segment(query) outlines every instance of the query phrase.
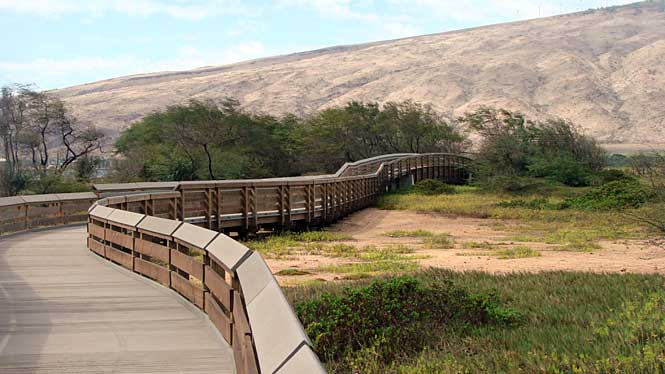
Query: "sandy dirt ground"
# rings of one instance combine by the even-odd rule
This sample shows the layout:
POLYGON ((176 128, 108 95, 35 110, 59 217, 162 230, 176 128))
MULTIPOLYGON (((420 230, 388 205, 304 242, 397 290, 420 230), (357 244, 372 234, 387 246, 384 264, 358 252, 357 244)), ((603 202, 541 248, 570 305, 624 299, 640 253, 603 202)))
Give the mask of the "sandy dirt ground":
MULTIPOLYGON (((641 240, 600 241, 600 248, 591 252, 574 252, 562 250, 562 246, 536 242, 522 243, 509 240, 515 233, 506 229, 510 222, 449 216, 407 211, 392 211, 370 208, 353 214, 332 226, 327 230, 350 234, 354 239, 345 243, 360 247, 371 245, 380 247, 395 244, 404 244, 417 249, 415 254, 426 258, 417 260, 422 267, 438 267, 461 271, 484 271, 492 273, 553 271, 629 272, 634 273, 656 273, 665 274, 665 242, 641 240), (424 249, 419 238, 393 238, 385 236, 385 233, 394 230, 426 230, 435 233, 449 233, 455 240, 455 248, 447 249, 424 249), (488 255, 481 249, 463 249, 464 242, 488 242, 500 248, 508 248, 523 245, 539 251, 542 256, 514 259, 500 259, 496 256, 488 255)), ((304 276, 277 277, 284 283, 290 283, 313 279, 332 280, 341 279, 339 274, 330 274, 314 271, 318 267, 326 265, 348 263, 349 259, 304 255, 290 257, 286 259, 268 261, 274 272, 289 268, 306 270, 312 273, 304 276)))

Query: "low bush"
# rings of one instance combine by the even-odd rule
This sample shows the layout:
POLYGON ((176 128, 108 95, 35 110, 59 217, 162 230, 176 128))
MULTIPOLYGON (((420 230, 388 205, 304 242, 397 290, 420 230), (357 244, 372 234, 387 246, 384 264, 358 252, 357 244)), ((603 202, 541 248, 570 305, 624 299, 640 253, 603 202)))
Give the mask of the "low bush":
POLYGON ((401 276, 393 278, 374 281, 367 286, 358 288, 348 288, 337 294, 325 293, 315 299, 301 302, 296 305, 297 312, 320 357, 327 361, 343 361, 360 351, 371 349, 385 364, 399 356, 418 352, 445 327, 460 323, 464 325, 476 325, 494 323, 509 325, 521 321, 521 314, 513 309, 502 307, 494 294, 473 295, 447 281, 428 283, 411 276, 401 276))
POLYGON ((622 170, 616 169, 606 169, 595 173, 591 180, 592 181, 591 185, 598 186, 612 182, 619 181, 633 182, 639 179, 633 174, 628 173, 622 170))
POLYGON ((533 193, 548 194, 554 190, 555 188, 551 182, 541 179, 525 177, 520 177, 516 175, 499 175, 482 178, 479 183, 479 187, 486 192, 492 192, 516 194, 529 194, 533 193))
POLYGON ((425 195, 430 195, 453 194, 456 192, 454 187, 434 179, 425 179, 418 182, 413 186, 412 190, 413 192, 425 195))
POLYGON ((591 183, 592 177, 592 172, 587 166, 576 160, 572 156, 566 155, 553 156, 551 155, 538 155, 529 159, 529 163, 527 167, 529 175, 536 177, 545 177, 551 180, 561 183, 565 185, 574 187, 587 186, 591 183))
POLYGON ((567 206, 580 209, 592 210, 605 209, 637 208, 644 204, 649 200, 650 192, 637 181, 614 181, 595 188, 579 197, 568 199, 564 202, 567 206))
POLYGON ((560 210, 572 208, 586 210, 602 210, 632 208, 637 208, 649 201, 652 193, 635 179, 624 179, 610 182, 594 188, 580 196, 569 198, 559 202, 552 202, 545 198, 537 198, 529 200, 519 199, 497 202, 496 206, 504 208, 521 208, 537 210, 560 210))

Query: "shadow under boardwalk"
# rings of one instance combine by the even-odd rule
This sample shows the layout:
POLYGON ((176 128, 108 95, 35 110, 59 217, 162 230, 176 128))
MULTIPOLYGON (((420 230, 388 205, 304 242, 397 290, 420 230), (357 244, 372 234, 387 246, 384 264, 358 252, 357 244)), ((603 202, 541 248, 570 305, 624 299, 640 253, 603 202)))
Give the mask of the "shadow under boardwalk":
POLYGON ((232 351, 210 324, 204 314, 169 290, 98 258, 85 248, 85 226, 53 229, 14 235, 0 239, 0 373, 235 373, 232 351))

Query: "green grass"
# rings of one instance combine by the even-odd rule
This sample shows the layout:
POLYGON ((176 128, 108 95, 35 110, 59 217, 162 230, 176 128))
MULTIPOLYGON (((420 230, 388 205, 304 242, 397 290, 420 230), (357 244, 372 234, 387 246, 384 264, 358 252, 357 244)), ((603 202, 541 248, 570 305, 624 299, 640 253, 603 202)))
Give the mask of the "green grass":
POLYGON ((505 249, 498 249, 492 253, 500 259, 513 259, 520 258, 537 257, 541 256, 540 252, 529 247, 525 246, 516 246, 516 247, 505 249))
MULTIPOLYGON (((370 351, 357 352, 357 356, 348 359, 362 368, 358 373, 417 374, 442 373, 663 373, 665 354, 665 304, 664 299, 665 277, 657 275, 613 274, 600 274, 573 272, 517 273, 506 275, 495 275, 479 272, 460 273, 444 270, 428 270, 414 275, 429 282, 445 283, 449 281, 476 293, 495 293, 505 306, 514 308, 524 316, 524 322, 514 328, 490 325, 477 327, 454 325, 442 328, 420 353, 399 358, 389 364, 378 362, 370 351)), ((349 283, 328 283, 316 286, 287 288, 285 293, 293 303, 318 297, 323 292, 339 293, 349 283)), ((336 370, 336 363, 328 363, 330 373, 349 372, 336 370)), ((367 280, 361 279, 357 285, 366 285, 367 280)))
POLYGON ((302 251, 307 254, 311 254, 324 256, 328 257, 351 258, 357 258, 360 252, 355 246, 343 243, 327 244, 317 242, 315 243, 308 243, 304 245, 302 251))
POLYGON ((311 254, 319 254, 334 257, 347 257, 354 247, 340 243, 332 244, 324 244, 331 242, 353 240, 352 236, 342 233, 323 231, 309 231, 296 233, 292 232, 270 235, 263 239, 253 240, 247 241, 245 244, 251 249, 261 253, 264 257, 278 259, 290 256, 300 251, 304 251, 311 254))
POLYGON ((570 250, 587 250, 594 247, 599 240, 631 239, 648 237, 654 234, 619 211, 592 211, 576 209, 554 210, 540 210, 517 206, 497 206, 498 203, 512 200, 517 196, 525 200, 541 199, 545 196, 555 202, 583 194, 589 189, 560 186, 548 186, 547 190, 518 195, 506 193, 487 192, 475 187, 464 186, 456 188, 457 194, 429 196, 415 193, 396 193, 384 195, 379 201, 379 207, 383 209, 409 210, 475 218, 491 218, 504 222, 499 229, 514 232, 509 239, 520 242, 544 242, 552 244, 559 244, 570 250))
POLYGON ((434 233, 424 230, 396 230, 394 231, 390 231, 382 234, 385 236, 395 238, 405 238, 403 237, 412 238, 416 238, 429 237, 434 236, 434 233))
POLYGON ((370 274, 374 275, 381 274, 399 274, 414 271, 418 269, 418 264, 409 260, 383 260, 381 261, 352 263, 339 265, 332 265, 319 267, 317 271, 342 274, 370 274))
POLYGON ((487 242, 487 245, 469 246, 463 248, 474 249, 481 249, 484 251, 473 251, 457 252, 456 256, 492 256, 497 257, 500 259, 515 259, 541 256, 540 252, 526 246, 517 246, 510 248, 497 248, 487 242))
POLYGON ((355 259, 363 262, 356 262, 347 264, 323 266, 316 269, 317 271, 324 272, 346 274, 345 278, 350 279, 362 279, 371 275, 373 276, 413 271, 417 269, 418 265, 414 260, 425 258, 425 256, 409 256, 415 252, 414 248, 404 245, 390 245, 385 247, 367 246, 357 250, 355 259))
POLYGON ((352 236, 347 234, 337 232, 325 231, 307 231, 294 234, 292 234, 294 240, 308 242, 325 242, 342 241, 353 240, 352 236))
POLYGON ((470 241, 472 242, 465 242, 462 244, 462 248, 467 249, 483 249, 490 250, 495 249, 496 245, 492 243, 486 241, 480 242, 470 241))
POLYGON ((492 254, 492 252, 488 251, 467 251, 463 252, 459 252, 455 253, 457 257, 458 256, 466 256, 470 257, 477 256, 491 256, 492 254))
POLYGON ((423 239, 423 244, 425 248, 432 249, 449 249, 454 248, 455 244, 454 240, 450 234, 443 233, 441 234, 437 234, 433 236, 423 239))
POLYGON ((276 275, 285 276, 299 276, 312 274, 310 272, 299 269, 289 268, 288 269, 284 269, 279 271, 275 273, 276 275))

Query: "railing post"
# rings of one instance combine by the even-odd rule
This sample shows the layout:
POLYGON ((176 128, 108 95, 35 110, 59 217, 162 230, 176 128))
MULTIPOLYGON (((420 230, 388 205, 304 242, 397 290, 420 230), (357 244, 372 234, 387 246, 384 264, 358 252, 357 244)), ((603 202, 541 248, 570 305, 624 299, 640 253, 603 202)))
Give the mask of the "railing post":
POLYGON ((242 207, 243 213, 242 211, 243 217, 243 234, 242 236, 246 237, 249 227, 249 196, 248 187, 243 185, 242 190, 242 207))
POLYGON ((222 230, 222 203, 223 205, 222 197, 222 192, 220 188, 216 186, 215 191, 215 197, 216 201, 215 205, 216 227, 216 231, 221 232, 222 230))
POLYGON ((29 225, 29 205, 28 203, 24 203, 25 210, 24 215, 24 229, 27 230, 30 228, 29 225))
POLYGON ((321 185, 322 189, 322 207, 321 220, 322 224, 324 224, 328 222, 328 216, 327 218, 328 208, 328 183, 324 183, 321 185))
POLYGON ((278 208, 280 216, 280 229, 283 230, 285 226, 285 195, 284 191, 285 189, 283 184, 280 184, 279 188, 278 189, 278 208))
POLYGON ((286 205, 287 211, 288 225, 289 230, 292 226, 292 194, 291 185, 287 183, 287 189, 286 198, 287 196, 286 205))
POLYGON ((252 216, 252 223, 251 228, 252 234, 256 233, 258 226, 258 190, 256 186, 252 184, 250 191, 250 200, 252 216))
POLYGON ((186 213, 185 202, 186 202, 185 197, 186 194, 184 188, 181 192, 180 211, 180 220, 184 222, 186 217, 186 213))
POLYGON ((212 229, 212 189, 210 188, 206 188, 205 192, 206 216, 206 226, 208 229, 212 229))
POLYGON ((58 206, 58 222, 61 224, 65 224, 64 210, 62 201, 59 201, 57 202, 58 206))

